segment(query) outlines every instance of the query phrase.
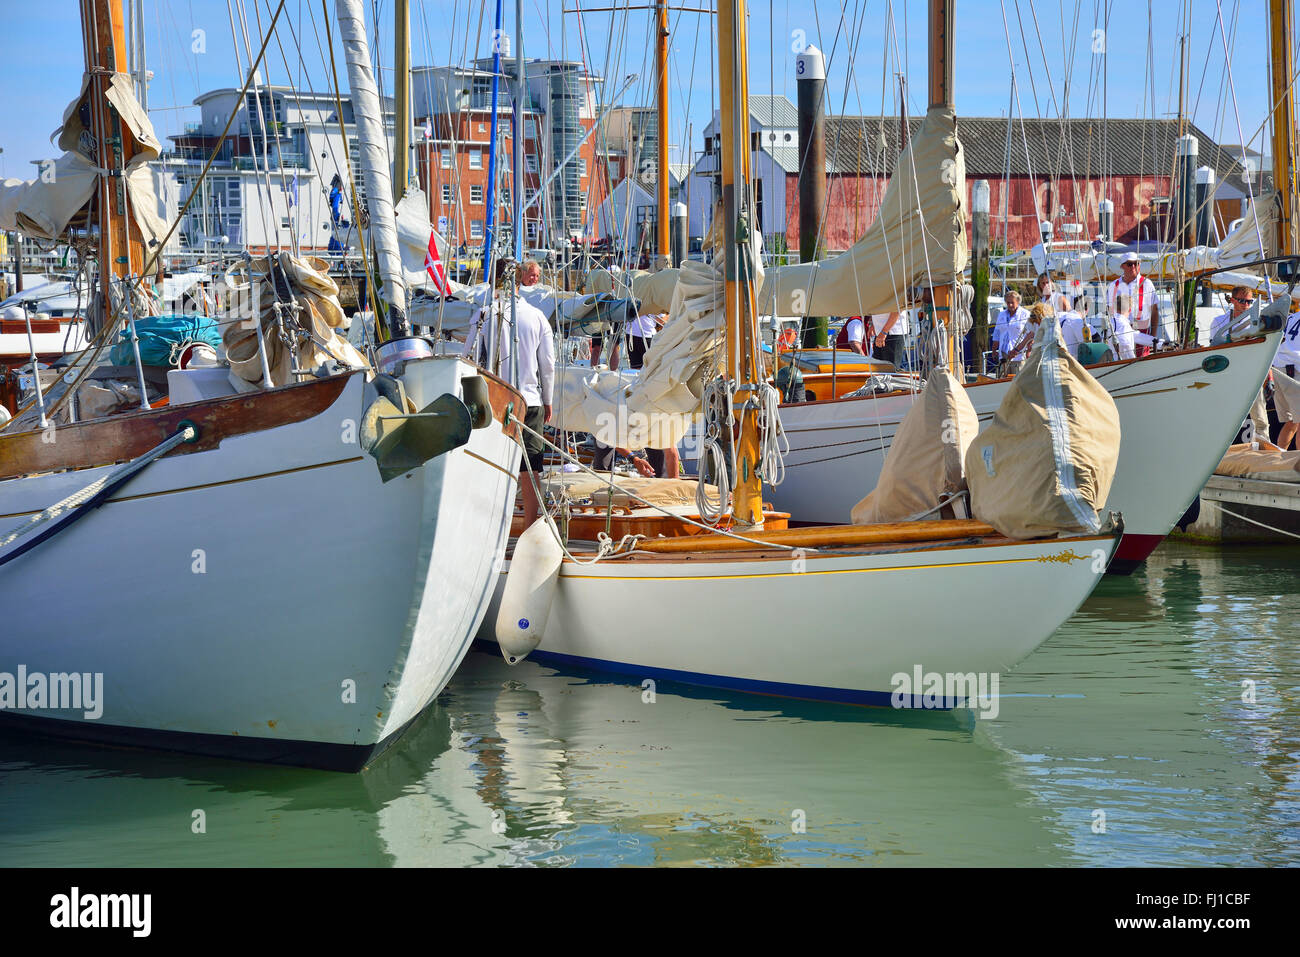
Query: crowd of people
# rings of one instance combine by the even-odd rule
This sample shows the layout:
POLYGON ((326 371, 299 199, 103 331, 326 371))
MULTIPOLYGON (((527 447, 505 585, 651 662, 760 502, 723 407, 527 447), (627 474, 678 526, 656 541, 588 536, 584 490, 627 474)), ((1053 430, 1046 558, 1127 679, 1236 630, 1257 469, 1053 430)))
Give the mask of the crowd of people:
MULTIPOLYGON (((990 331, 992 370, 1012 373, 1031 350, 1042 323, 1055 315, 1065 347, 1076 356, 1085 343, 1102 342, 1120 359, 1139 358, 1164 345, 1159 338, 1160 310, 1154 283, 1142 274, 1138 257, 1130 252, 1121 261, 1122 276, 1107 285, 1104 307, 1094 312, 1089 296, 1060 291, 1049 275, 1040 276, 1035 286, 1039 300, 1026 308, 1018 291, 1010 289, 990 331)), ((531 260, 519 265, 514 329, 495 348, 526 399, 525 457, 521 477, 526 521, 536 518, 539 506, 528 472, 540 472, 544 455, 541 428, 551 420, 555 363, 551 321, 558 303, 555 289, 542 283, 542 265, 531 260), (510 341, 518 342, 517 370, 511 367, 510 341)), ((908 366, 907 345, 911 335, 924 336, 931 305, 927 295, 916 310, 847 317, 836 335, 834 347, 902 367, 908 366)), ((1289 449, 1300 427, 1300 314, 1289 316, 1273 366, 1271 389, 1262 390, 1252 414, 1257 436, 1266 443, 1265 391, 1271 391, 1278 424, 1277 448, 1289 449)), ((625 345, 629 367, 641 370, 652 341, 667 317, 639 314, 616 334, 591 338, 590 362, 617 369, 625 345)), ((604 445, 592 436, 595 469, 610 470, 621 455, 643 476, 676 477, 680 465, 676 449, 631 450, 604 445)), ((480 314, 467 345, 467 353, 485 359, 492 354, 494 330, 510 329, 511 302, 500 296, 480 314)), ((1231 291, 1229 309, 1213 321, 1211 341, 1222 341, 1255 303, 1255 292, 1240 285, 1231 291)), ((798 334, 783 328, 775 343, 778 350, 796 348, 798 334)), ((505 286, 505 268, 499 264, 495 281, 498 288, 505 286)), ((963 308, 969 308, 969 295, 963 297, 963 308)))

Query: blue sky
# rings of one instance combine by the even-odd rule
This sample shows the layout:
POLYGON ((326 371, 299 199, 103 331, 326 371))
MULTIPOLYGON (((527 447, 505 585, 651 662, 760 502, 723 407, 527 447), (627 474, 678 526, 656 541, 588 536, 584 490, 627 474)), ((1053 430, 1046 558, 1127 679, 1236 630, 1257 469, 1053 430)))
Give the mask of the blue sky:
MULTIPOLYGON (((1223 143, 1238 142, 1237 118, 1248 141, 1266 118, 1268 100, 1265 3, 1248 0, 957 0, 956 101, 961 115, 1003 116, 1008 110, 1013 62, 1020 99, 1016 110, 1027 116, 1103 115, 1100 76, 1106 66, 1106 116, 1161 117, 1177 113, 1178 34, 1187 32, 1189 109, 1199 126, 1223 143), (1231 56, 1232 85, 1227 84, 1219 9, 1231 56)), ((894 111, 897 72, 905 75, 910 113, 923 111, 926 85, 926 0, 750 0, 750 92, 778 92, 795 99, 794 58, 801 44, 816 43, 828 57, 829 109, 836 113, 873 113, 894 111)), ((48 139, 79 86, 82 64, 77 0, 5 3, 5 55, 1 72, 11 106, 0 134, 0 175, 34 176, 30 161, 56 154, 48 139)), ((227 0, 145 0, 151 117, 162 138, 199 117, 191 102, 201 91, 240 83, 227 0)), ((525 0, 525 55, 581 57, 606 78, 611 94, 633 72, 642 77, 624 97, 625 104, 651 103, 653 60, 648 11, 561 14, 561 0, 525 0)), ((710 18, 694 13, 672 13, 671 142, 677 161, 690 124, 695 151, 715 103, 716 45, 710 18)), ((493 8, 480 0, 412 0, 413 64, 458 62, 489 49, 493 8)), ((327 86, 320 0, 288 0, 264 78, 320 89, 327 86)), ((244 11, 253 50, 278 0, 229 0, 237 18, 244 11)), ((391 64, 392 0, 378 0, 383 61, 391 64)), ((628 0, 564 0, 564 8, 626 6, 628 0)), ((514 0, 506 1, 504 30, 514 35, 514 0)), ((701 7, 709 0, 670 0, 680 6, 701 7)))

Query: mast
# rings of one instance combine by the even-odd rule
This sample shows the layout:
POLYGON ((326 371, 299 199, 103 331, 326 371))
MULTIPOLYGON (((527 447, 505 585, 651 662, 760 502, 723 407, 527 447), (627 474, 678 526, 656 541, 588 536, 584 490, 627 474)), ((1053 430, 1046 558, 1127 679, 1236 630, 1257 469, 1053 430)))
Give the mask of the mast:
POLYGON ((384 321, 388 339, 410 335, 410 326, 406 317, 407 291, 398 243, 392 198, 393 187, 389 171, 387 141, 382 120, 382 110, 374 75, 366 30, 362 0, 336 0, 336 10, 345 54, 355 122, 357 128, 360 165, 363 171, 371 222, 371 243, 382 284, 382 298, 388 305, 384 321))
POLYGON ((667 0, 655 0, 657 20, 656 53, 658 149, 657 232, 657 268, 665 268, 671 265, 670 250, 668 136, 669 101, 668 74, 668 13, 667 0))
POLYGON ((747 57, 747 0, 718 0, 720 87, 721 183, 724 231, 724 258, 727 362, 725 374, 734 384, 733 410, 740 429, 733 482, 733 516, 741 524, 757 525, 763 522, 761 481, 757 473, 760 454, 757 425, 760 371, 756 348, 756 322, 757 312, 752 233, 757 226, 753 221, 749 190, 751 157, 749 123, 747 57))
POLYGON ((1270 69, 1272 113, 1272 144, 1274 167, 1274 184, 1281 197, 1277 239, 1277 254, 1290 255, 1298 250, 1296 231, 1300 218, 1297 201, 1295 126, 1296 118, 1294 91, 1291 81, 1294 65, 1294 15, 1293 0, 1270 0, 1270 69))
MULTIPOLYGON (((929 55, 928 98, 930 107, 954 108, 953 85, 953 36, 955 0, 929 0, 929 55)), ((953 308, 954 296, 954 285, 946 284, 932 289, 932 299, 935 323, 942 320, 948 331, 948 367, 956 375, 962 375, 958 360, 960 355, 956 318, 953 308)))
POLYGON ((483 276, 486 281, 492 281, 493 250, 495 235, 494 225, 496 208, 496 166, 499 140, 498 124, 499 83, 501 74, 502 18, 503 0, 496 0, 494 29, 492 43, 493 53, 491 91, 490 141, 489 150, 483 257, 483 276))
POLYGON ((517 265, 522 264, 524 256, 524 228, 522 220, 522 193, 525 186, 524 173, 525 135, 524 111, 527 100, 527 87, 523 40, 523 0, 516 0, 516 28, 515 49, 516 83, 514 102, 512 139, 513 181, 510 195, 514 259, 517 265))
POLYGON ((99 147, 95 162, 111 171, 111 175, 99 176, 96 192, 100 222, 99 273, 105 311, 111 311, 111 288, 113 280, 138 275, 144 263, 144 243, 128 217, 125 177, 121 174, 127 163, 138 151, 134 137, 106 96, 112 75, 128 71, 123 0, 81 0, 81 12, 86 71, 90 76, 89 93, 90 128, 99 147))
POLYGON ((412 128, 409 29, 409 14, 410 0, 395 0, 394 16, 395 20, 394 92, 395 98, 395 148, 393 182, 393 199, 395 203, 400 202, 407 189, 410 177, 411 132, 412 128))

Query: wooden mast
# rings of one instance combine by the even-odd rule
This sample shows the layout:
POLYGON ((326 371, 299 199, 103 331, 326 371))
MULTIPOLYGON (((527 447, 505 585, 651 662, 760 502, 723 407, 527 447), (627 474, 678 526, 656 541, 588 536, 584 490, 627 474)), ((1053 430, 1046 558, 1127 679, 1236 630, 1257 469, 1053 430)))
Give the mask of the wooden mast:
POLYGON ((657 153, 658 177, 656 226, 657 230, 657 268, 665 268, 671 265, 670 240, 668 140, 669 93, 668 80, 668 13, 667 0, 656 0, 657 27, 656 32, 657 110, 657 153))
POLYGON ((395 20, 394 90, 395 102, 395 145, 393 187, 393 203, 400 202, 408 186, 410 175, 410 156, 413 121, 411 110, 410 51, 409 39, 410 0, 395 0, 394 16, 395 20))
POLYGON ((757 424, 761 368, 758 363, 755 321, 757 312, 752 233, 760 225, 754 221, 749 189, 751 160, 748 101, 746 0, 719 0, 720 94, 721 178, 724 231, 725 291, 727 358, 726 376, 735 384, 734 411, 740 430, 736 453, 736 473, 733 477, 733 516, 740 524, 757 525, 763 522, 761 481, 757 473, 759 446, 757 424))
MULTIPOLYGON (((930 0, 928 18, 929 36, 928 107, 953 107, 953 36, 955 0, 930 0)), ((962 377, 965 371, 959 367, 960 348, 958 327, 954 309, 954 281, 932 289, 933 321, 944 321, 948 332, 948 365, 953 374, 962 377)))
POLYGON ((1296 231, 1300 216, 1297 206, 1296 154, 1295 133, 1296 116, 1294 92, 1291 80, 1295 65, 1293 53, 1294 31, 1294 0, 1270 0, 1270 67, 1272 114, 1272 144, 1274 167, 1274 183, 1281 196, 1277 238, 1277 254, 1290 255, 1298 251, 1296 231))
POLYGON ((109 175, 100 177, 96 193, 99 210, 99 272, 105 311, 111 310, 111 284, 113 279, 138 275, 144 264, 144 245, 128 214, 124 171, 126 164, 139 150, 130 130, 109 102, 106 94, 113 74, 126 74, 128 69, 125 30, 125 15, 122 0, 81 0, 82 29, 86 71, 90 77, 88 92, 91 131, 96 143, 95 163, 109 170, 109 175))

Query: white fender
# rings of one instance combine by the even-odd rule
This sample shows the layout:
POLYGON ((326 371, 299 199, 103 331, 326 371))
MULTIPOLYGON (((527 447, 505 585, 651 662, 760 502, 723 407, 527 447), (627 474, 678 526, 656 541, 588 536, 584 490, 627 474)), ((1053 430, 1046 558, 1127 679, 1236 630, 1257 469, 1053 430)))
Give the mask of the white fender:
POLYGON ((495 627, 496 637, 505 661, 512 665, 524 659, 541 641, 551 609, 564 552, 544 518, 538 520, 520 536, 514 548, 495 627))

